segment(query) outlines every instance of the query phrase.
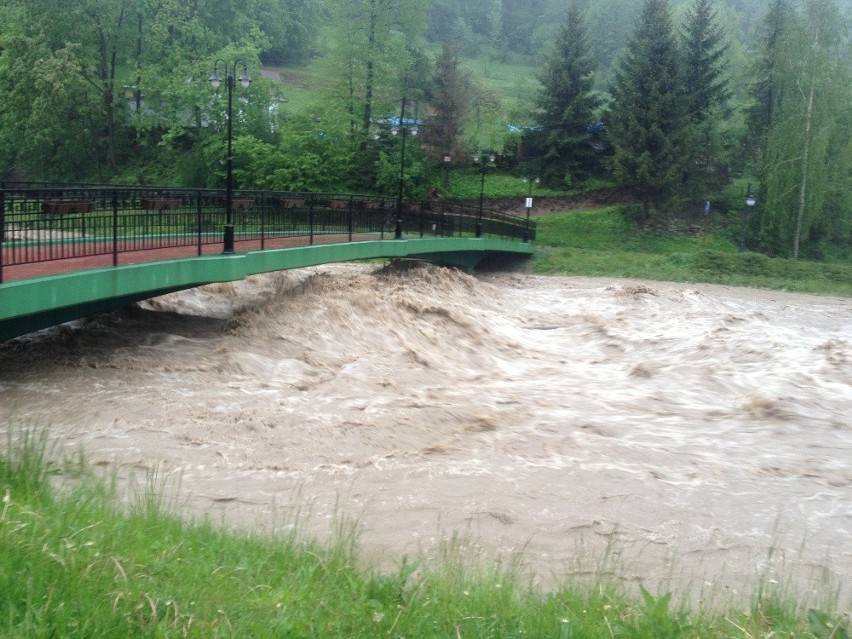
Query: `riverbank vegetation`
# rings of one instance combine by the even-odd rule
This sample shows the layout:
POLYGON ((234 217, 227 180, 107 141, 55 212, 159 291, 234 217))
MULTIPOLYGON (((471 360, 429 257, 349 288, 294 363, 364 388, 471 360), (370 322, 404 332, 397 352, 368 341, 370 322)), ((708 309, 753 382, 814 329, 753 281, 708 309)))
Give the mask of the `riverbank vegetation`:
POLYGON ((852 264, 842 261, 813 261, 774 257, 741 249, 744 221, 738 213, 714 216, 707 226, 691 225, 661 229, 649 228, 641 232, 636 232, 636 219, 641 213, 636 206, 615 206, 537 217, 537 240, 539 250, 532 264, 535 272, 545 274, 619 277, 686 282, 699 282, 852 297, 852 264))
POLYGON ((115 483, 98 478, 81 457, 60 462, 44 431, 7 425, 6 445, 0 460, 0 636, 17 638, 59 636, 67 638, 136 637, 394 637, 536 637, 715 638, 798 637, 847 639, 850 622, 832 610, 828 585, 823 600, 797 604, 794 593, 774 590, 769 582, 762 584, 751 600, 734 602, 730 608, 674 604, 673 595, 602 581, 567 583, 548 593, 534 588, 516 565, 498 567, 470 559, 462 539, 449 540, 441 556, 426 564, 400 558, 396 571, 373 571, 359 562, 356 527, 341 523, 331 542, 323 544, 302 537, 295 526, 276 536, 226 531, 207 522, 187 522, 169 511, 168 488, 153 475, 124 509, 117 506, 115 483))

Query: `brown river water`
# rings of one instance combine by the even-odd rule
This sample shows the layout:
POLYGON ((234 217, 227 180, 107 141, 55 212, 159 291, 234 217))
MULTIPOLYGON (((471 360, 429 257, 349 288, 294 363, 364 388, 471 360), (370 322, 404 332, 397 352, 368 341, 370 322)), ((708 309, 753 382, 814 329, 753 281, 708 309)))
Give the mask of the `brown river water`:
POLYGON ((0 345, 0 429, 22 423, 46 426, 65 450, 83 449, 91 463, 145 483, 154 474, 169 487, 182 512, 232 526, 275 533, 294 526, 322 539, 342 520, 355 522, 362 556, 371 564, 392 570, 404 556, 430 558, 453 540, 459 552, 528 570, 546 589, 566 579, 599 573, 656 591, 675 590, 703 600, 745 601, 760 583, 849 609, 852 553, 852 300, 702 285, 489 273, 476 276, 428 266, 330 265, 261 276, 162 297, 134 307, 0 345))

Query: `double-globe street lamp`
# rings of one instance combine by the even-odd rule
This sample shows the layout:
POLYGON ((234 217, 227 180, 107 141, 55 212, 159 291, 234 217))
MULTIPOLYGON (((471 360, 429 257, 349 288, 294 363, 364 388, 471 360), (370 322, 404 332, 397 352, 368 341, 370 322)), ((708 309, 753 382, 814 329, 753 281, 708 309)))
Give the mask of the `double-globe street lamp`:
POLYGON ((239 81, 243 88, 248 88, 252 81, 247 70, 247 63, 242 59, 236 59, 231 66, 223 60, 219 59, 214 64, 214 68, 210 78, 210 82, 214 90, 218 90, 222 80, 218 72, 218 67, 221 62, 225 70, 227 94, 227 145, 226 168, 226 222, 224 230, 223 254, 234 254, 233 195, 233 158, 232 147, 233 95, 235 87, 235 81, 237 66, 242 65, 243 71, 239 81))
POLYGON ((481 153, 474 156, 474 161, 480 165, 481 169, 480 193, 478 213, 475 236, 479 239, 482 235, 482 225, 484 202, 484 187, 487 168, 494 165, 496 158, 494 153, 482 151, 481 153))
POLYGON ((401 134, 401 154, 397 204, 397 215, 395 231, 395 239, 402 239, 402 228, 403 226, 402 215, 405 176, 404 178, 405 162, 406 139, 409 129, 412 136, 418 135, 417 119, 415 118, 409 121, 405 120, 406 102, 406 98, 404 95, 401 101, 401 108, 399 120, 397 124, 393 125, 391 131, 393 135, 401 134))

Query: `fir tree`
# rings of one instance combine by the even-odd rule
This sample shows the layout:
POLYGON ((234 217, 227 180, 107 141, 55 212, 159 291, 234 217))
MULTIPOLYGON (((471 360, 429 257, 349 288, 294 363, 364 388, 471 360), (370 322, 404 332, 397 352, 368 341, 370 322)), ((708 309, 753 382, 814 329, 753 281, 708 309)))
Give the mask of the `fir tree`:
POLYGON ((538 98, 538 105, 541 109, 539 121, 543 129, 544 143, 544 156, 542 160, 543 179, 546 185, 557 187, 580 176, 594 161, 594 152, 590 144, 589 126, 595 121, 595 111, 599 105, 599 100, 592 90, 594 83, 594 74, 582 16, 576 5, 572 4, 569 8, 566 20, 561 26, 556 37, 554 48, 540 78, 544 88, 538 98))
POLYGON ((676 194, 682 183, 687 159, 689 124, 681 73, 678 62, 680 53, 674 34, 667 0, 646 0, 636 31, 616 73, 612 109, 608 122, 608 132, 613 151, 611 166, 616 177, 633 191, 642 204, 642 222, 647 222, 652 210, 676 194))
POLYGON ((684 51, 683 78, 687 112, 692 125, 691 160, 686 178, 694 190, 701 191, 727 173, 719 170, 724 167, 718 158, 725 155, 723 139, 719 132, 723 106, 730 96, 726 71, 726 60, 728 45, 725 34, 719 24, 712 0, 695 0, 688 13, 685 27, 680 37, 684 51))
POLYGON ((696 0, 687 18, 687 23, 683 38, 685 54, 684 59, 684 85, 688 105, 689 115, 698 123, 706 121, 710 114, 730 96, 725 70, 725 58, 728 47, 725 39, 725 35, 718 23, 716 12, 713 8, 711 0, 696 0))
POLYGON ((783 82, 785 62, 783 52, 785 37, 790 25, 792 13, 788 0, 774 0, 771 5, 759 29, 755 64, 753 71, 754 80, 750 88, 752 103, 746 115, 750 138, 750 149, 753 156, 764 153, 768 133, 783 97, 783 82))

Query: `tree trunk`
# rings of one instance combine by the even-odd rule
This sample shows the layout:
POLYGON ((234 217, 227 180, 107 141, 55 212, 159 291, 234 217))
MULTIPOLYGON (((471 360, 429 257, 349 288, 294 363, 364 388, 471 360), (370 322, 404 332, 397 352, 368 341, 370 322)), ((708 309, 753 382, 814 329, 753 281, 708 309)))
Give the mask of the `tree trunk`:
POLYGON ((373 86, 374 78, 374 58, 376 39, 377 10, 375 4, 375 0, 371 0, 370 19, 368 38, 367 65, 366 73, 364 115, 363 123, 365 136, 369 132, 372 116, 373 86))

